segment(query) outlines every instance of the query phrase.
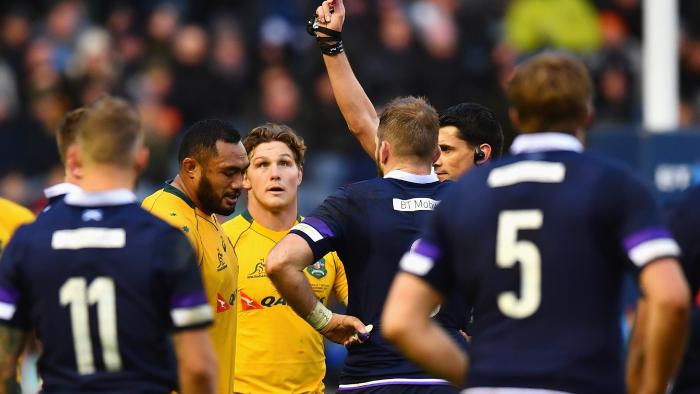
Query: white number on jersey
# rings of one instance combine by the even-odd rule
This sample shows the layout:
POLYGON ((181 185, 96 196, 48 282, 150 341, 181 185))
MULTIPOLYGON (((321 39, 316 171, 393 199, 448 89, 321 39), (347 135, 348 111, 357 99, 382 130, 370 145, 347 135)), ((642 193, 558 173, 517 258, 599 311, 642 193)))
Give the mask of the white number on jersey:
POLYGON ((529 241, 517 239, 519 230, 530 230, 542 228, 543 216, 541 210, 513 210, 501 212, 499 216, 497 239, 496 262, 500 268, 511 268, 518 262, 520 263, 521 283, 521 293, 520 298, 512 291, 507 291, 500 294, 497 301, 499 308, 504 315, 517 319, 527 318, 536 312, 541 302, 541 258, 540 253, 536 245, 529 241))
POLYGON ((82 375, 94 373, 95 369, 89 324, 88 306, 97 304, 98 331, 102 348, 104 365, 108 371, 119 371, 122 367, 121 357, 119 353, 117 337, 115 288, 113 280, 108 277, 96 277, 88 287, 85 277, 74 277, 67 280, 60 289, 59 294, 61 305, 69 305, 70 309, 72 332, 78 372, 82 375))

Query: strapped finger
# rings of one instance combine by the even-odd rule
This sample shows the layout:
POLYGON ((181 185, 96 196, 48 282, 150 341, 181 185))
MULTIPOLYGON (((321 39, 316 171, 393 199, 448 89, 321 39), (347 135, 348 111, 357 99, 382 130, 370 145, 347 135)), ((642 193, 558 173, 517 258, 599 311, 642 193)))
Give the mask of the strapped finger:
POLYGON ((324 10, 322 6, 318 6, 316 10, 316 15, 319 21, 320 22, 324 22, 325 24, 325 14, 324 10))
POLYGON ((321 20, 323 20, 327 23, 331 21, 331 15, 330 6, 328 2, 329 1, 324 1, 321 6, 323 8, 324 14, 324 18, 326 18, 321 20))

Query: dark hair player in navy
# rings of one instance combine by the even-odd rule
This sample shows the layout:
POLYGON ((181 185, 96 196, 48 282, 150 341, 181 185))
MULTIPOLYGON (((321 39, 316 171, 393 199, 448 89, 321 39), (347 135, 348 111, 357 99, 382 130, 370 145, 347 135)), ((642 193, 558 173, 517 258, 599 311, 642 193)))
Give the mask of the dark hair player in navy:
MULTIPOLYGON (((700 185, 690 190, 681 203, 675 208, 670 217, 670 227, 675 238, 681 246, 682 254, 681 260, 686 276, 689 281, 694 300, 691 313, 690 334, 687 349, 678 374, 674 382, 673 394, 688 394, 700 392, 700 260, 700 185)), ((646 330, 640 329, 633 332, 633 340, 643 341, 645 336, 635 334, 643 334, 646 330)))
MULTIPOLYGON (((434 109, 423 100, 410 97, 393 100, 381 115, 379 122, 376 160, 383 177, 353 184, 340 188, 300 224, 294 227, 269 254, 266 266, 268 275, 287 302, 295 311, 329 339, 346 344, 353 333, 366 333, 365 327, 355 317, 375 328, 368 340, 348 347, 348 353, 340 379, 339 392, 386 393, 456 393, 457 389, 444 380, 431 377, 400 355, 394 347, 384 340, 379 331, 381 311, 392 280, 397 271, 399 257, 418 237, 432 210, 452 183, 441 183, 431 171, 431 165, 438 154, 438 117, 434 109), (333 314, 316 300, 302 271, 305 266, 334 249, 345 264, 349 290, 348 316, 333 314)), ((448 302, 435 317, 446 327, 454 339, 466 348, 466 341, 459 333, 466 319, 467 311, 465 304, 448 302)))
POLYGON ((517 68, 508 88, 513 123, 522 131, 511 146, 512 157, 471 170, 450 191, 434 213, 426 232, 401 262, 402 273, 398 273, 384 308, 384 333, 405 355, 435 374, 462 386, 466 378, 467 393, 526 393, 530 392, 605 393, 625 393, 621 334, 619 324, 623 270, 627 267, 636 269, 647 307, 647 340, 643 344, 642 374, 630 382, 630 392, 663 393, 678 364, 684 341, 689 305, 689 292, 677 259, 680 250, 663 223, 660 211, 649 190, 622 167, 582 154, 581 137, 591 118, 592 83, 584 64, 568 56, 548 53, 532 58, 517 68), (467 358, 427 316, 446 294, 450 294, 457 288, 467 302, 473 304, 476 312, 469 368, 467 358))
POLYGON ((141 209, 132 191, 138 172, 145 167, 148 157, 137 113, 123 100, 107 97, 93 104, 78 130, 77 141, 68 153, 82 171, 81 190, 69 193, 63 201, 56 202, 33 223, 19 229, 3 254, 0 263, 0 373, 2 387, 12 392, 18 390, 15 372, 16 363, 28 333, 35 329, 42 346, 38 367, 45 392, 80 393, 169 393, 178 388, 181 393, 214 393, 216 388, 215 361, 206 327, 212 322, 213 314, 205 298, 196 258, 187 238, 179 231, 141 209))

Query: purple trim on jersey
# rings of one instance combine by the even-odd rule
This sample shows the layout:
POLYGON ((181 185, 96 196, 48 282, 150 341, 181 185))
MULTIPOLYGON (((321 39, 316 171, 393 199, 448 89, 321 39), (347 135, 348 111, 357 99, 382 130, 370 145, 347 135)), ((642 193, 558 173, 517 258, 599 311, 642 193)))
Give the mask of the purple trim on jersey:
POLYGON ((185 308, 198 305, 207 304, 206 296, 201 292, 196 293, 184 294, 175 294, 171 299, 171 308, 185 308))
POLYGON ((413 252, 429 258, 432 260, 439 258, 442 253, 439 247, 430 243, 430 242, 420 239, 417 244, 413 251, 413 252))
POLYGON ((421 382, 414 379, 395 379, 390 382, 382 381, 373 383, 369 382, 360 386, 346 387, 348 388, 340 387, 337 390, 337 392, 347 391, 362 390, 367 388, 384 386, 399 385, 424 386, 451 386, 451 383, 444 381, 446 382, 429 381, 421 382))
POLYGON ((12 304, 15 305, 19 297, 17 292, 10 290, 11 289, 0 288, 0 302, 12 304))
POLYGON ((671 234, 666 228, 662 227, 651 227, 636 232, 626 237, 623 242, 626 251, 628 252, 635 247, 645 242, 656 239, 665 238, 672 238, 671 234))
POLYGON ((304 223, 309 225, 316 229, 321 235, 325 238, 333 237, 334 235, 330 228, 322 220, 312 217, 306 217, 303 222, 304 223))

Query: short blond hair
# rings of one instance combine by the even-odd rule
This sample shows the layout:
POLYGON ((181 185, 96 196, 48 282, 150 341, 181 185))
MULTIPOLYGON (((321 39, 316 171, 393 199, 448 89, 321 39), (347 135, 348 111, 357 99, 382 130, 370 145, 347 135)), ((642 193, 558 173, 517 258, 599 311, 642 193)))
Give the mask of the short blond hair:
POLYGON ((404 158, 412 158, 431 163, 438 145, 439 117, 436 110, 429 104, 425 98, 409 96, 396 98, 389 103, 381 114, 377 134, 379 141, 385 141, 389 142, 397 156, 404 158))
POLYGON ((573 133, 585 125, 585 121, 591 110, 592 103, 593 87, 589 73, 582 62, 569 55, 558 53, 547 52, 533 57, 517 67, 513 76, 506 89, 507 95, 512 107, 517 111, 521 132, 557 131, 573 133))
POLYGON ((136 153, 136 149, 143 141, 140 118, 137 111, 126 101, 120 98, 106 96, 98 100, 89 107, 79 127, 76 140, 87 160, 97 163, 124 166, 132 166, 136 153))

